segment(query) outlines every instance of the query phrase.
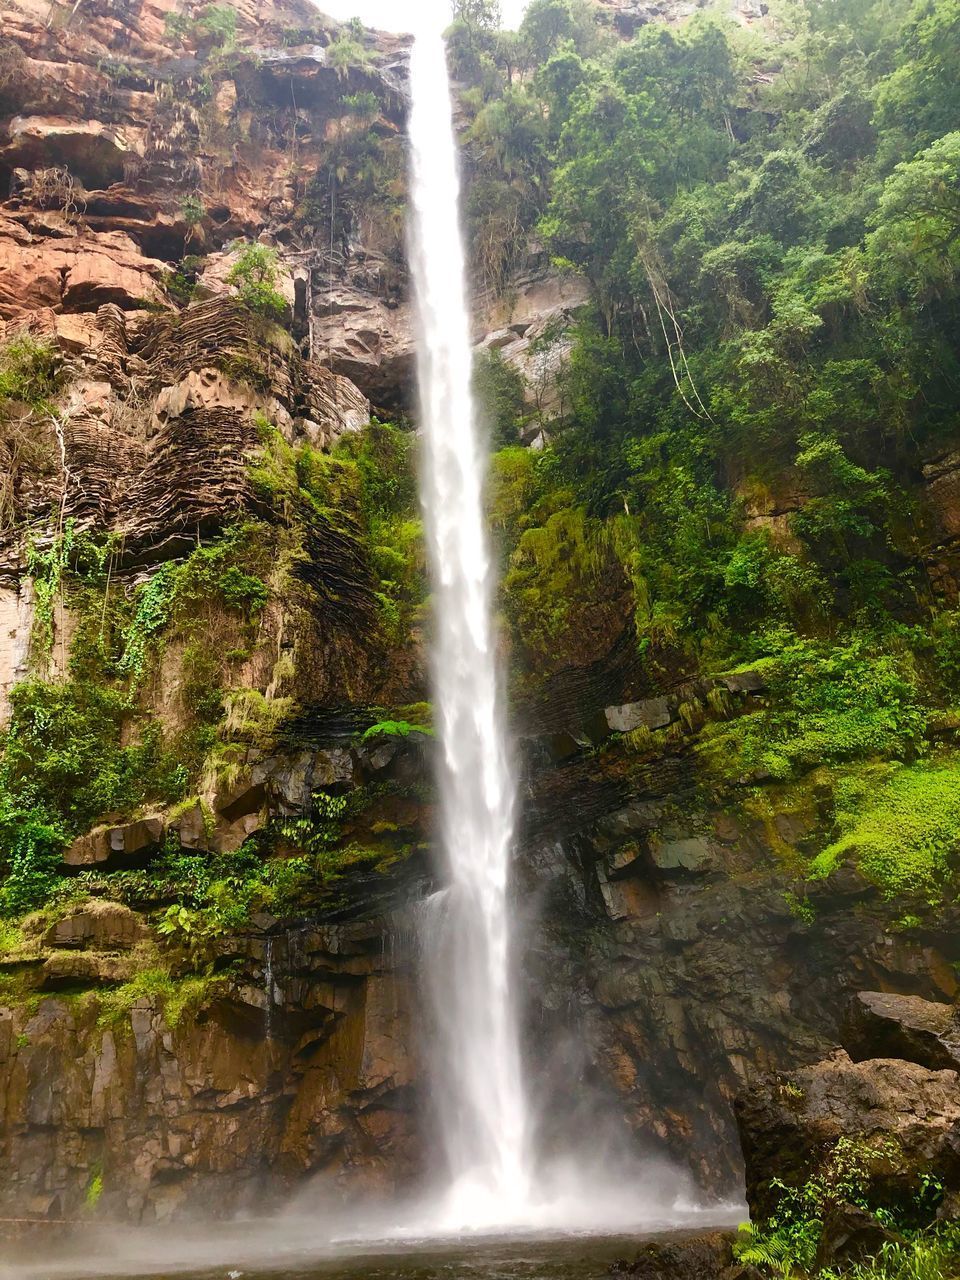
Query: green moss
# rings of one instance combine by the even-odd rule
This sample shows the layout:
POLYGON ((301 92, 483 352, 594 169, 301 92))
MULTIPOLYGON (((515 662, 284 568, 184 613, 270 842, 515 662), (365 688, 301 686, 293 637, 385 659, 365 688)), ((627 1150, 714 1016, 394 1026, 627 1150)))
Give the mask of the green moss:
POLYGON ((98 1168, 91 1177, 87 1187, 84 1199, 85 1209, 89 1212, 95 1211, 103 1195, 104 1185, 102 1170, 98 1168))
POLYGON ((225 978, 196 974, 180 978, 174 978, 168 970, 161 968, 152 968, 141 971, 130 981, 110 990, 98 992, 96 996, 98 1007, 98 1025, 104 1028, 119 1028, 128 1022, 131 1010, 142 998, 159 1002, 168 1026, 174 1029, 186 1015, 192 1016, 225 988, 225 978))
MULTIPOLYGON (((578 622, 578 604, 604 598, 605 584, 612 581, 616 572, 614 559, 602 524, 589 516, 582 507, 560 505, 560 509, 545 515, 542 523, 532 524, 520 533, 503 582, 505 607, 533 664, 570 645, 578 622)), ((565 501, 560 493, 554 495, 557 503, 565 501)))
POLYGON ((927 713, 922 704, 917 676, 905 655, 883 652, 859 639, 833 645, 777 631, 761 642, 774 651, 765 655, 764 672, 770 688, 762 706, 727 723, 712 723, 705 729, 699 751, 716 778, 729 783, 752 778, 788 779, 820 764, 875 757, 903 757, 922 749, 927 713))
POLYGON ((33 579, 35 604, 31 639, 36 652, 45 656, 51 654, 55 633, 55 610, 65 603, 66 582, 71 575, 82 581, 94 580, 102 575, 113 548, 113 539, 99 541, 77 530, 72 520, 67 520, 62 529, 49 538, 30 537, 26 546, 26 563, 28 572, 33 579))
POLYGON ((22 948, 24 944, 24 936, 19 922, 0 918, 0 957, 8 957, 22 948))
POLYGON ((835 797, 837 820, 842 834, 815 858, 809 871, 813 878, 825 877, 846 860, 852 860, 864 876, 882 888, 887 895, 914 894, 938 901, 947 885, 955 880, 960 839, 960 757, 948 753, 932 761, 906 766, 880 766, 850 774, 837 783, 835 797))
POLYGON ((390 737, 407 738, 413 733, 423 734, 433 736, 433 730, 429 726, 411 723, 401 720, 384 720, 369 727, 362 736, 362 740, 366 742, 378 737, 390 737))

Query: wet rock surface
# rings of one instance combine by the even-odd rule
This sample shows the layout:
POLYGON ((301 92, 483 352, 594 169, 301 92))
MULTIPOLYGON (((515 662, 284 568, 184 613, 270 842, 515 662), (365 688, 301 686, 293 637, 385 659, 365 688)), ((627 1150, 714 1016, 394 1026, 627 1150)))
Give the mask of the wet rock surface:
MULTIPOLYGON (((413 1178, 418 1164, 415 1075, 409 1040, 409 966, 401 942, 388 955, 382 943, 391 926, 383 924, 293 931, 240 941, 224 949, 233 975, 211 986, 201 1010, 176 1018, 149 994, 111 1016, 97 995, 45 998, 36 1011, 0 1009, 0 1097, 3 1103, 3 1144, 0 1150, 0 1214, 61 1218, 78 1214, 94 1177, 102 1177, 104 1212, 146 1223, 177 1214, 225 1216, 256 1200, 259 1210, 312 1174, 326 1173, 342 1191, 386 1190, 413 1178), (263 1182, 264 1167, 273 1170, 269 1188, 263 1182)), ((124 963, 120 957, 74 950, 57 952, 45 962, 45 989, 119 980, 124 963)))
POLYGON ((854 1061, 876 1058, 900 1058, 934 1070, 960 1070, 960 1019, 955 1005, 927 1001, 915 996, 905 996, 882 992, 858 992, 850 1002, 842 1029, 842 1044, 854 1061))
POLYGON ((743 1269, 734 1264, 732 1245, 735 1238, 733 1233, 719 1231, 666 1242, 652 1242, 644 1246, 632 1260, 619 1260, 610 1267, 609 1275, 637 1277, 641 1280, 739 1280, 749 1280, 743 1269))
MULTIPOLYGON (((871 1202, 898 1207, 912 1202, 925 1175, 940 1179, 947 1197, 954 1197, 960 1187, 960 1079, 955 1071, 932 1071, 913 1063, 892 1059, 875 1059, 854 1063, 841 1050, 829 1060, 765 1080, 737 1099, 737 1117, 745 1161, 747 1200, 755 1220, 763 1220, 774 1211, 777 1192, 770 1184, 775 1177, 792 1186, 801 1186, 817 1169, 826 1150, 842 1137, 856 1139, 866 1152, 867 1184, 871 1202)), ((856 1238, 860 1229, 852 1219, 843 1229, 856 1238)))

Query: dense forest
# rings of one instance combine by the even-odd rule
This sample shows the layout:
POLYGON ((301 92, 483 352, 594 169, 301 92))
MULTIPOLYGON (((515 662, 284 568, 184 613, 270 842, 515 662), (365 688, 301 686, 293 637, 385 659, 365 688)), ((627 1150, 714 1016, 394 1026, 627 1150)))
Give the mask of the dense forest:
MULTIPOLYGON (((627 44, 600 36, 586 5, 532 3, 519 34, 498 34, 475 12, 454 28, 454 51, 469 90, 470 209, 480 272, 503 273, 517 227, 542 237, 561 270, 586 274, 597 298, 596 314, 585 314, 566 370, 563 415, 541 454, 507 446, 494 455, 492 504, 507 556, 504 606, 532 671, 541 673, 582 636, 612 577, 629 581, 638 643, 651 672, 763 670, 771 683, 769 707, 708 728, 701 748, 719 786, 773 779, 829 790, 838 836, 810 868, 820 876, 855 847, 864 869, 888 889, 936 901, 952 888, 960 783, 951 744, 958 691, 957 585, 948 542, 930 553, 916 491, 954 447, 958 366, 957 270, 960 263, 960 137, 949 128, 960 121, 953 76, 960 32, 949 5, 777 5, 761 28, 742 29, 704 12, 678 27, 646 26, 627 44)), ((523 426, 518 387, 493 354, 477 372, 501 445, 523 426)))

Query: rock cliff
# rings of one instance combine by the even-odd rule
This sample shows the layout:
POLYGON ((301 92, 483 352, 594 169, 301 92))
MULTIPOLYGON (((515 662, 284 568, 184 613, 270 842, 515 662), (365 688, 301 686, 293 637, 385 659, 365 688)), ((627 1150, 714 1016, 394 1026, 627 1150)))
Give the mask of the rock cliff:
MULTIPOLYGON (((340 27, 297 0, 177 9, 165 0, 5 0, 0 58, 0 296, 3 336, 46 370, 42 393, 6 395, 0 442, 8 473, 0 498, 0 706, 20 743, 49 732, 49 698, 83 739, 49 786, 74 798, 92 776, 101 790, 74 803, 42 868, 60 895, 0 935, 0 1214, 69 1219, 84 1207, 141 1221, 277 1198, 319 1173, 345 1190, 406 1187, 423 1168, 408 905, 442 874, 431 859, 431 753, 422 644, 424 595, 409 477, 409 435, 370 422, 410 407, 413 336, 404 253, 404 42, 340 27)), ((704 731, 765 704, 762 671, 702 682, 673 653, 653 667, 639 663, 624 572, 603 564, 569 638, 513 688, 525 812, 517 872, 530 936, 525 1013, 553 1141, 609 1138, 689 1165, 707 1195, 730 1195, 742 1177, 731 1101, 759 1076, 816 1063, 840 1044, 847 994, 865 988, 953 1002, 960 948, 954 918, 906 923, 874 883, 843 867, 798 898, 792 864, 830 828, 814 784, 800 792, 762 776, 750 795, 722 793, 704 761, 704 731), (576 1089, 584 1108, 549 1107, 576 1089)), ((538 439, 557 413, 570 318, 590 297, 581 277, 560 275, 531 239, 507 289, 478 294, 475 338, 521 372, 538 439)), ((948 453, 927 465, 918 555, 955 594, 957 458, 948 453)), ((620 28, 647 20, 651 6, 615 4, 620 28)), ((756 521, 778 521, 785 505, 757 502, 756 521)))

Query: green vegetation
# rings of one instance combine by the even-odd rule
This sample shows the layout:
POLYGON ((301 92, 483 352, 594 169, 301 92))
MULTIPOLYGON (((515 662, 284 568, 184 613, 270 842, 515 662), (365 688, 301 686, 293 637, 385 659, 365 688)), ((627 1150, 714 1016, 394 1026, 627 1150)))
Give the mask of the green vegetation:
POLYGON ((879 651, 865 639, 853 638, 846 645, 820 643, 782 632, 758 637, 755 645, 761 655, 750 665, 768 680, 770 696, 768 705, 725 724, 712 725, 705 735, 704 751, 724 776, 787 779, 820 764, 878 757, 905 757, 920 750, 927 720, 908 660, 879 651))
MULTIPOLYGON (((271 509, 275 518, 290 523, 301 532, 294 558, 302 557, 312 536, 336 541, 351 561, 354 591, 328 599, 331 608, 364 611, 368 598, 379 610, 380 629, 387 641, 406 643, 426 595, 422 521, 419 517, 413 459, 414 437, 412 432, 376 421, 361 432, 344 435, 329 455, 305 445, 293 447, 262 417, 258 423, 264 448, 251 467, 251 478, 257 497, 271 509)), ((325 590, 323 578, 314 574, 316 585, 325 590)))
MULTIPOLYGON (((391 262, 381 273, 381 282, 390 296, 399 294, 402 279, 403 243, 406 212, 404 201, 406 188, 403 151, 375 125, 381 110, 379 98, 369 89, 341 95, 334 137, 325 154, 325 162, 308 185, 296 212, 299 223, 324 227, 334 253, 344 252, 361 219, 375 218, 393 242, 389 245, 391 262)), ((366 50, 354 40, 341 39, 330 46, 328 57, 345 78, 350 68, 370 60, 366 50)))
POLYGON ((261 244, 238 244, 233 250, 237 259, 226 276, 227 283, 234 286, 238 298, 250 311, 269 320, 282 320, 288 309, 286 300, 277 287, 279 280, 279 258, 276 250, 261 244))
POLYGON ((147 804, 170 804, 181 798, 215 744, 226 712, 223 689, 225 666, 246 650, 217 648, 217 634, 241 641, 250 634, 267 600, 266 582, 252 570, 265 571, 271 555, 256 526, 237 526, 178 564, 168 562, 132 594, 109 593, 110 546, 75 534, 70 525, 47 552, 35 552, 29 563, 34 574, 37 603, 34 644, 41 652, 53 642, 54 602, 64 599, 78 619, 66 679, 28 678, 11 690, 11 718, 0 735, 0 862, 7 874, 0 890, 0 909, 14 915, 42 905, 60 885, 59 860, 65 842, 101 820, 132 814, 147 804), (183 718, 175 740, 167 738, 153 715, 141 706, 140 692, 158 665, 166 639, 175 633, 183 643, 183 718))
POLYGON ((49 402, 61 384, 61 359, 57 348, 48 340, 36 338, 26 332, 20 332, 8 340, 0 350, 0 413, 5 400, 21 402, 36 411, 47 411, 49 402))
MULTIPOLYGON (((746 670, 763 674, 763 691, 739 703, 717 688, 669 732, 695 734, 705 786, 759 808, 764 787, 817 795, 815 832, 791 865, 817 877, 846 860, 883 890, 930 906, 954 892, 959 870, 950 833, 959 768, 952 748, 960 690, 956 613, 941 585, 956 571, 919 555, 931 523, 919 478, 926 463, 952 447, 960 341, 960 103, 950 61, 960 52, 953 0, 842 0, 833 7, 781 0, 773 22, 742 30, 710 11, 673 26, 650 24, 624 42, 580 0, 533 0, 518 33, 500 32, 496 4, 458 3, 449 40, 456 71, 466 82, 469 239, 479 280, 504 291, 529 234, 544 240, 558 270, 583 274, 597 302, 577 323, 547 448, 535 456, 516 447, 525 412, 519 387, 495 352, 477 362, 477 391, 498 450, 491 467, 490 508, 503 560, 502 608, 513 639, 515 695, 537 696, 551 675, 610 651, 628 625, 652 685, 746 670)), ((626 744, 642 754, 657 745, 649 733, 626 744)))
POLYGON ((180 212, 188 226, 192 227, 201 223, 206 215, 206 210, 202 197, 198 194, 192 194, 182 198, 180 202, 180 212))
POLYGON ((118 1028, 128 1025, 130 1012, 139 999, 148 998, 159 1001, 168 1026, 174 1029, 184 1017, 191 1015, 207 1003, 215 992, 224 987, 224 978, 205 974, 197 974, 175 979, 165 967, 143 969, 130 981, 112 989, 97 992, 95 997, 99 1008, 99 1022, 102 1027, 118 1028))
POLYGON ((489 350, 480 354, 475 361, 473 387, 479 409, 481 424, 485 427, 494 448, 504 448, 517 444, 525 412, 524 380, 519 371, 507 364, 498 350, 489 350))
POLYGON ((163 283, 171 298, 180 306, 186 306, 193 300, 204 259, 196 255, 186 255, 173 271, 167 272, 163 283))
POLYGON ((853 858, 863 875, 883 888, 888 896, 918 894, 938 902, 957 874, 957 856, 960 851, 960 762, 951 754, 906 767, 879 766, 842 778, 835 788, 837 825, 841 834, 813 860, 811 875, 823 877, 848 858, 853 858))
POLYGON ((404 720, 383 720, 369 727, 362 736, 362 740, 366 742, 380 737, 407 738, 413 733, 424 734, 433 737, 433 731, 429 726, 414 724, 404 720))
POLYGON ((238 18, 237 11, 230 4, 206 4, 198 13, 196 23, 198 28, 211 36, 216 44, 226 49, 232 47, 236 39, 238 18))
POLYGON ((327 61, 342 77, 346 77, 351 70, 365 67, 371 61, 371 55, 362 42, 362 33, 360 37, 348 26, 341 30, 336 39, 331 43, 326 52, 327 61))
POLYGON ((87 1187, 85 1198, 85 1208, 90 1212, 94 1211, 101 1200, 104 1188, 103 1175, 101 1169, 93 1174, 87 1187))
POLYGON ((817 1275, 822 1280, 951 1280, 960 1262, 960 1231, 955 1224, 937 1225, 936 1214, 943 1197, 943 1185, 932 1173, 919 1174, 912 1194, 892 1204, 875 1190, 883 1180, 871 1176, 896 1167, 900 1151, 893 1138, 840 1138, 825 1152, 819 1166, 802 1186, 794 1187, 775 1179, 771 1188, 779 1194, 776 1211, 765 1223, 743 1227, 735 1249, 739 1262, 760 1268, 763 1274, 797 1278, 817 1275), (892 1234, 873 1260, 840 1268, 817 1265, 817 1254, 828 1216, 846 1205, 864 1211, 892 1234))
POLYGON ((181 12, 168 12, 165 17, 165 36, 170 41, 180 44, 209 42, 225 52, 235 46, 238 24, 238 13, 231 4, 211 4, 204 5, 193 13, 181 12))

